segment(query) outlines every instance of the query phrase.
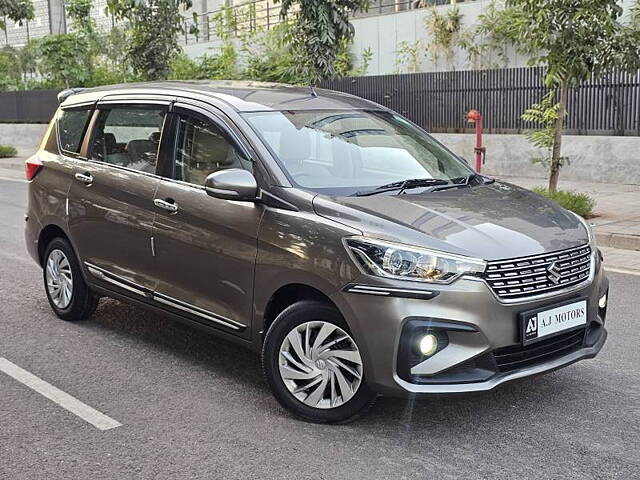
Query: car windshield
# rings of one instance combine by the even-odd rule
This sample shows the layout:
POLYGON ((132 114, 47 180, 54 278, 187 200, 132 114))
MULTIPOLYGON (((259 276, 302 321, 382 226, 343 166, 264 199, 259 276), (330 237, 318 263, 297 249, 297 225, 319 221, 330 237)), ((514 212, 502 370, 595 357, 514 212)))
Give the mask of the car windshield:
POLYGON ((245 118, 274 154, 292 182, 301 188, 330 195, 350 195, 411 179, 439 179, 447 182, 474 174, 471 169, 427 134, 398 115, 384 111, 353 111, 310 110, 306 111, 278 111, 245 113, 245 118))

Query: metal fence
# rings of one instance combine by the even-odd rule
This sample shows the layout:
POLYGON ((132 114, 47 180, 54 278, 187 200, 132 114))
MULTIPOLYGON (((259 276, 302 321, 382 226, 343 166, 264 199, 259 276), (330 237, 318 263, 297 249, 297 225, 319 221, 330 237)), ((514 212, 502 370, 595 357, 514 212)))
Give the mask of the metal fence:
MULTIPOLYGON (((322 87, 349 93, 366 98, 399 112, 421 126, 432 132, 466 132, 469 127, 465 120, 465 113, 473 108, 482 112, 485 129, 490 133, 518 133, 535 126, 523 121, 520 117, 524 110, 542 98, 547 92, 543 82, 544 69, 540 68, 516 68, 493 70, 419 73, 345 78, 324 82, 322 87)), ((618 71, 614 71, 601 78, 571 90, 568 101, 567 133, 574 134, 632 135, 640 136, 640 72, 634 75, 618 71)))
MULTIPOLYGON (((464 115, 472 108, 480 111, 484 118, 484 126, 488 133, 518 133, 537 126, 528 124, 520 118, 525 109, 541 99, 547 91, 543 83, 543 68, 518 68, 495 70, 421 73, 343 78, 325 82, 320 86, 361 96, 397 111, 428 130, 434 132, 463 132, 470 131, 464 115)), ((640 72, 634 75, 616 71, 571 90, 569 97, 567 125, 568 133, 583 135, 627 135, 640 136, 640 72)), ((0 122, 47 123, 57 107, 56 90, 39 90, 23 92, 0 92, 0 122)))
POLYGON ((57 94, 60 90, 34 90, 30 91, 8 92, 0 92, 0 123, 48 123, 52 117, 58 105, 57 98, 57 94))

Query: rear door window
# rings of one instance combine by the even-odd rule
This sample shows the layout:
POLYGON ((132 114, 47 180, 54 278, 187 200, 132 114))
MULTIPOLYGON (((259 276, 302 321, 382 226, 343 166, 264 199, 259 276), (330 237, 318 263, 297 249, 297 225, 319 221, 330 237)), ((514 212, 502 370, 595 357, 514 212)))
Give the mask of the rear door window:
POLYGON ((82 141, 92 109, 75 109, 73 110, 61 110, 58 116, 58 136, 61 148, 64 152, 76 154, 79 152, 82 141))
POLYGON ((162 107, 136 107, 129 106, 101 109, 97 122, 91 150, 91 159, 102 162, 148 173, 155 173, 162 128, 165 119, 166 109, 162 107))

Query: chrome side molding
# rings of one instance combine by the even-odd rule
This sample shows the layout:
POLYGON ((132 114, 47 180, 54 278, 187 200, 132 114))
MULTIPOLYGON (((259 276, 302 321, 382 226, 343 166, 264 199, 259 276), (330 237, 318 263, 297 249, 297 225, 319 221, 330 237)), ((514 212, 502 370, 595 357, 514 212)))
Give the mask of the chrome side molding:
POLYGON ((84 262, 89 272, 95 277, 131 292, 144 297, 148 297, 148 294, 144 287, 138 286, 119 276, 87 262, 84 262))
POLYGON ((181 301, 171 297, 155 292, 153 294, 153 299, 158 302, 169 306, 206 319, 213 322, 235 330, 246 329, 246 325, 240 323, 222 316, 181 301))
POLYGON ((152 291, 146 288, 131 282, 126 279, 88 262, 84 262, 88 270, 94 277, 146 298, 162 304, 182 311, 234 330, 239 330, 244 329, 248 326, 243 324, 206 310, 200 308, 169 296, 152 291))
POLYGON ((440 293, 436 291, 414 289, 409 289, 390 287, 384 287, 359 284, 350 284, 343 288, 344 292, 364 294, 393 297, 411 298, 420 299, 432 299, 440 293))

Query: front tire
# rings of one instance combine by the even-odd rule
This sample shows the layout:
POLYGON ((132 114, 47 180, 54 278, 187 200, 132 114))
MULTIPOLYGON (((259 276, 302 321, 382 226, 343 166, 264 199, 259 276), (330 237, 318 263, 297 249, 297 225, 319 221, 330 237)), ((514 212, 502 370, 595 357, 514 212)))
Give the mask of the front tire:
POLYGON ((83 278, 79 263, 69 242, 65 239, 59 237, 54 239, 48 244, 44 254, 43 269, 44 286, 50 306, 56 315, 64 321, 76 321, 85 319, 91 316, 97 307, 98 299, 90 290, 83 278))
POLYGON ((366 385, 364 367, 360 352, 340 313, 333 306, 317 301, 300 301, 282 311, 268 330, 263 347, 262 358, 264 372, 274 395, 284 408, 305 420, 316 423, 343 423, 351 421, 366 413, 374 403, 376 396, 366 385))

